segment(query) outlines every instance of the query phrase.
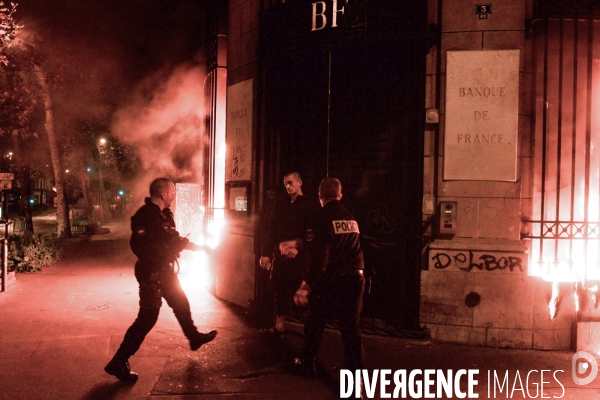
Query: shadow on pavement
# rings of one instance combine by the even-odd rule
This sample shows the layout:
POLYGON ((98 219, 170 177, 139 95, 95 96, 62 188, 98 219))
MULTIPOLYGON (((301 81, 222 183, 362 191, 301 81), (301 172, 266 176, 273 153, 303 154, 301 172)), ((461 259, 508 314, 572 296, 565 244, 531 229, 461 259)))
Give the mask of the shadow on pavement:
POLYGON ((113 383, 107 383, 99 384, 92 388, 81 400, 106 400, 113 399, 117 396, 121 398, 125 398, 132 388, 131 384, 123 382, 117 382, 113 383))

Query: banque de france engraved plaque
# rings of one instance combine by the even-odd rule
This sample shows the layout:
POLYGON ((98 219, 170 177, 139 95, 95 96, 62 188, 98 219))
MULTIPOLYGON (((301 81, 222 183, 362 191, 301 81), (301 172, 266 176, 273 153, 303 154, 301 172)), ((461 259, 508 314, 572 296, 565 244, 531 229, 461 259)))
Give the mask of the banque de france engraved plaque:
POLYGON ((444 165, 443 176, 444 180, 516 181, 517 166, 518 113, 519 91, 519 50, 482 50, 480 51, 448 51, 446 69, 446 100, 444 148, 444 165))

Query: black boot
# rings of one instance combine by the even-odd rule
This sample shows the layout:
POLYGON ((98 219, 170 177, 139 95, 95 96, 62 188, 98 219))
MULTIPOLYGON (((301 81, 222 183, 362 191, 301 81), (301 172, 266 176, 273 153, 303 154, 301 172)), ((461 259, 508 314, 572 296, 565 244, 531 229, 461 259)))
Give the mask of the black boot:
POLYGON ((121 358, 116 356, 105 366, 104 370, 109 374, 114 376, 120 380, 124 382, 135 383, 138 379, 138 374, 130 370, 129 364, 127 359, 121 358))
POLYGON ((204 344, 205 344, 211 341, 215 338, 217 334, 217 330, 211 330, 211 331, 205 334, 206 333, 198 333, 194 338, 190 339, 190 348, 193 352, 194 351, 198 349, 204 344))

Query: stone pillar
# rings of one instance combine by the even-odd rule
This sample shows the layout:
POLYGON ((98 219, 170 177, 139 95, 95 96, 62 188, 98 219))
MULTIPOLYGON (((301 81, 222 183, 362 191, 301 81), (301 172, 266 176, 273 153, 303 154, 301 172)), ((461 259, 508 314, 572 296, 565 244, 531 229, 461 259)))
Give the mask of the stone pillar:
POLYGON ((439 123, 430 120, 425 133, 424 188, 423 214, 433 222, 432 234, 434 238, 427 252, 428 260, 421 276, 421 324, 438 340, 490 346, 529 348, 566 348, 570 347, 571 311, 564 312, 560 318, 551 321, 548 311, 548 303, 552 295, 551 284, 527 275, 528 257, 527 245, 520 240, 523 211, 527 216, 531 209, 533 106, 531 71, 528 61, 532 50, 526 46, 525 30, 529 4, 526 0, 512 0, 491 4, 491 13, 479 16, 476 2, 464 0, 451 0, 442 2, 430 1, 429 20, 440 28, 441 40, 439 48, 433 48, 428 56, 426 107, 439 110, 439 123), (456 204, 454 225, 448 224, 448 232, 439 226, 441 201, 456 204), (517 60, 507 60, 517 54, 517 60))

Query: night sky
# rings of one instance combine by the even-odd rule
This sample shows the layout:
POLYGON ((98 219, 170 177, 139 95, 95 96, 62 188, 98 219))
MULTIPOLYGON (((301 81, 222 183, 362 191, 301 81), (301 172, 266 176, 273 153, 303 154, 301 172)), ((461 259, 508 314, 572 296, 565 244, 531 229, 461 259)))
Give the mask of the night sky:
POLYGON ((66 59, 72 62, 71 66, 92 75, 127 86, 138 81, 149 73, 164 68, 168 68, 187 61, 201 61, 204 29, 203 24, 204 1, 190 0, 48 0, 24 0, 18 3, 17 19, 28 29, 36 31, 44 42, 50 60, 55 63, 66 59))
MULTIPOLYGON (((197 141, 203 125, 204 12, 206 0, 24 0, 18 3, 16 18, 25 27, 21 32, 25 41, 36 35, 47 58, 44 67, 48 72, 60 71, 62 81, 52 93, 55 109, 56 127, 59 134, 77 129, 77 121, 85 120, 107 126, 114 136, 138 149, 145 169, 153 168, 153 173, 177 180, 193 181, 198 179, 199 155, 194 149, 201 149, 197 141)), ((32 150, 43 147, 43 142, 26 144, 32 150)))

